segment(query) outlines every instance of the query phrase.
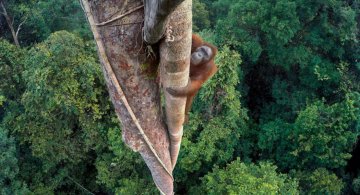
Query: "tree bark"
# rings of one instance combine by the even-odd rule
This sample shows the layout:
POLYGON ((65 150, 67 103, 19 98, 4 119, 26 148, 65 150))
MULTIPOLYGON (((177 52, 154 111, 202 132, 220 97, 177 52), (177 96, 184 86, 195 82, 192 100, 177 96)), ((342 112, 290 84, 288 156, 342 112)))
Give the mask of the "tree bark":
POLYGON ((16 32, 14 28, 13 23, 11 20, 10 16, 9 16, 5 7, 2 1, 0 1, 0 5, 2 9, 1 14, 4 15, 5 18, 12 34, 13 40, 14 40, 14 44, 18 47, 20 47, 20 45, 18 39, 18 33, 17 33, 20 29, 21 25, 20 24, 17 32, 16 32))
MULTIPOLYGON (((178 146, 179 136, 174 134, 175 130, 182 129, 182 121, 185 113, 180 111, 185 105, 185 100, 170 97, 166 95, 166 102, 167 111, 170 107, 174 108, 178 105, 181 109, 176 108, 174 112, 168 112, 168 122, 175 123, 168 125, 172 128, 170 139, 165 122, 161 114, 160 93, 159 86, 156 81, 159 52, 153 47, 145 45, 142 32, 144 16, 144 10, 139 8, 144 4, 141 0, 99 0, 95 1, 81 0, 97 44, 100 60, 111 99, 114 105, 116 113, 122 125, 122 134, 124 142, 135 151, 140 153, 150 170, 155 183, 162 194, 173 194, 173 183, 172 172, 174 164, 171 153, 178 153, 178 147, 173 148, 174 138, 178 146), (169 118, 175 114, 178 119, 169 118)), ((167 34, 174 37, 174 41, 161 42, 161 61, 164 79, 164 86, 183 86, 187 84, 191 41, 191 0, 186 0, 179 8, 172 17, 173 33, 168 32, 167 34), (176 71, 180 73, 172 79, 170 75, 177 75, 176 71), (181 20, 189 20, 190 13, 190 24, 181 20), (182 30, 179 28, 188 28, 182 30)))
POLYGON ((147 43, 152 44, 154 44, 158 42, 162 37, 167 23, 168 23, 169 15, 176 9, 178 5, 184 1, 185 0, 144 0, 145 4, 145 10, 144 33, 144 39, 147 43))
POLYGON ((189 79, 189 72, 192 36, 192 0, 186 0, 180 4, 172 14, 168 26, 168 31, 165 36, 167 36, 160 46, 160 57, 161 75, 165 97, 166 107, 165 105, 166 117, 170 139, 170 148, 171 160, 174 168, 177 161, 183 132, 184 112, 185 114, 186 97, 175 97, 169 94, 165 89, 168 87, 177 88, 186 86, 189 79))

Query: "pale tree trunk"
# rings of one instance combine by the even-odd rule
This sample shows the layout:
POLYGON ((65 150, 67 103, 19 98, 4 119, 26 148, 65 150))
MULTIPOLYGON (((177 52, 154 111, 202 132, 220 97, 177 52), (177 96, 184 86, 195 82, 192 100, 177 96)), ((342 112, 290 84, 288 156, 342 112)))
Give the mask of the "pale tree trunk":
POLYGON ((170 95, 165 89, 168 87, 177 88, 186 86, 189 78, 189 69, 192 38, 192 0, 187 0, 180 4, 177 8, 171 15, 166 36, 166 40, 161 43, 160 48, 160 55, 161 75, 165 97, 166 106, 165 109, 168 128, 170 139, 170 151, 173 167, 175 167, 180 148, 181 139, 183 134, 183 127, 186 99, 182 97, 175 97, 170 95))
MULTIPOLYGON (((140 0, 99 0, 93 1, 81 0, 97 44, 99 56, 111 99, 114 105, 116 113, 121 123, 123 140, 130 148, 140 153, 150 170, 155 183, 162 194, 173 194, 173 183, 172 172, 175 162, 173 152, 178 153, 179 136, 169 136, 167 126, 161 112, 159 85, 156 81, 156 63, 159 57, 157 49, 153 55, 151 47, 146 46, 143 40, 142 32, 144 16, 144 10, 140 8, 144 3, 140 0)), ((191 0, 185 0, 174 12, 170 23, 173 28, 173 32, 167 31, 168 37, 174 37, 173 41, 169 39, 161 41, 161 63, 163 67, 162 79, 165 86, 183 86, 187 85, 191 39, 191 0), (172 80, 172 74, 176 75, 172 80)), ((175 109, 171 112, 167 111, 168 115, 168 124, 171 128, 170 135, 179 134, 174 132, 178 131, 182 132, 182 123, 184 116, 183 112, 185 104, 185 100, 178 98, 171 98, 166 95, 166 107, 175 109), (178 117, 170 120, 171 116, 178 117)))
POLYGON ((20 47, 18 36, 19 33, 23 24, 26 22, 27 18, 27 17, 21 21, 17 28, 16 32, 14 26, 14 20, 11 20, 11 18, 9 14, 8 14, 5 6, 3 2, 3 1, 0 0, 0 5, 1 9, 0 14, 2 14, 5 18, 12 34, 13 40, 14 40, 14 44, 18 47, 20 47))
POLYGON ((2 1, 0 1, 0 5, 1 9, 0 13, 4 16, 12 34, 13 40, 14 40, 14 44, 18 47, 20 47, 20 45, 18 39, 18 32, 19 32, 21 25, 19 25, 18 30, 18 31, 15 31, 13 24, 13 22, 8 14, 6 9, 2 1))

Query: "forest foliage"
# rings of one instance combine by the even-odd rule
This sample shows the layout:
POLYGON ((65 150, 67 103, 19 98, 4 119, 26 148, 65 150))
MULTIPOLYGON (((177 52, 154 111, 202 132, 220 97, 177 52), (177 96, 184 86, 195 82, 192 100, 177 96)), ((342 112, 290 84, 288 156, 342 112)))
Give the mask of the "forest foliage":
MULTIPOLYGON (((356 0, 325 0, 321 1, 301 0, 193 0, 193 30, 206 40, 218 46, 219 51, 216 60, 219 72, 203 86, 195 100, 190 116, 190 122, 185 126, 180 155, 174 173, 176 194, 360 194, 360 147, 359 143, 360 127, 360 2, 356 0)), ((93 39, 82 10, 77 0, 16 0, 5 0, 4 4, 16 27, 25 20, 19 33, 20 48, 14 45, 9 27, 4 17, 0 15, 0 194, 85 194, 94 193, 117 194, 158 194, 149 171, 140 156, 125 146, 121 138, 121 128, 112 107, 100 67, 93 39)))

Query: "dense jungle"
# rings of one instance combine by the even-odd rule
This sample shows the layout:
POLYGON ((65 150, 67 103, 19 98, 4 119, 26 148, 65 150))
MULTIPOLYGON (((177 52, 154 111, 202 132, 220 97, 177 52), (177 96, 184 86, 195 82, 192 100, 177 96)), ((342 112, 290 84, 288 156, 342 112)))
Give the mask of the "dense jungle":
MULTIPOLYGON (((193 0, 193 31, 209 42, 217 46, 219 51, 215 61, 219 70, 202 88, 194 101, 189 122, 184 128, 184 136, 178 161, 174 171, 176 194, 360 194, 360 11, 360 0, 193 0)), ((92 33, 78 0, 0 0, 0 99, 0 194, 158 194, 150 173, 140 155, 131 151, 122 141, 121 127, 109 98, 92 33)))

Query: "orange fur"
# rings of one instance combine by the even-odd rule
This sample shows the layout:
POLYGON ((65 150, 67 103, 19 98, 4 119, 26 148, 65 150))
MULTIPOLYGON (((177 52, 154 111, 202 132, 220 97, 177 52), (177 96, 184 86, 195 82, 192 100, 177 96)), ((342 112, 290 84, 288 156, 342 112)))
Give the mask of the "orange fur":
POLYGON ((186 115, 185 122, 189 121, 188 120, 188 112, 190 111, 193 100, 195 96, 200 89, 203 84, 217 72, 217 68, 214 62, 214 58, 217 52, 217 48, 209 43, 203 41, 201 37, 193 33, 192 38, 192 42, 191 53, 195 53, 196 49, 202 46, 206 46, 210 48, 212 52, 209 60, 201 63, 195 66, 191 60, 190 65, 190 79, 188 85, 185 87, 177 89, 167 88, 167 90, 172 96, 182 97, 186 96, 187 98, 186 106, 185 111, 185 117, 186 115))

